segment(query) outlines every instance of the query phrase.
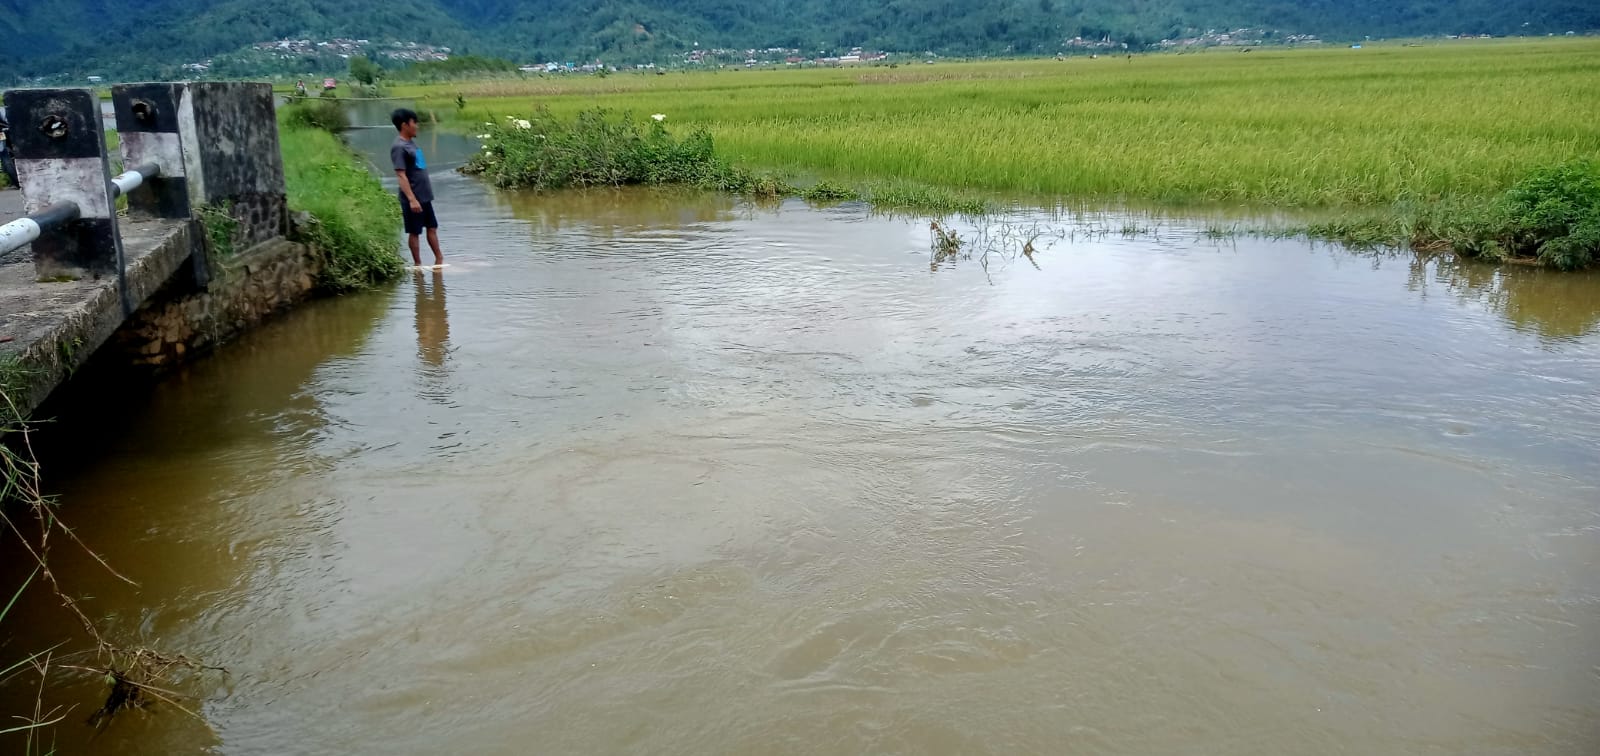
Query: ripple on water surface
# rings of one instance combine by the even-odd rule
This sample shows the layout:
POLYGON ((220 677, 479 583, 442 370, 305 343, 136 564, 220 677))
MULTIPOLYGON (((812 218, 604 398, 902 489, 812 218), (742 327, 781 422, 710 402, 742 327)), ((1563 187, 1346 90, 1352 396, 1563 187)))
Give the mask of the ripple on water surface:
MULTIPOLYGON (((203 722, 159 714, 108 729, 92 747, 110 752, 298 752, 999 753, 1593 753, 1600 719, 1597 559, 1600 555, 1600 281, 1248 239, 1205 242, 1198 223, 1139 221, 1152 232, 1124 239, 1121 220, 1018 212, 981 223, 953 220, 973 257, 934 261, 926 220, 676 193, 503 194, 443 173, 437 180, 450 269, 412 275, 387 291, 310 305, 171 377, 129 410, 61 422, 54 484, 84 537, 142 584, 130 594, 83 563, 60 567, 117 629, 226 664, 234 675, 205 694, 203 722), (1033 239, 1033 264, 1014 252, 1033 239)), ((63 631, 41 598, 17 643, 63 631)), ((58 694, 87 707, 95 688, 89 680, 58 694)))

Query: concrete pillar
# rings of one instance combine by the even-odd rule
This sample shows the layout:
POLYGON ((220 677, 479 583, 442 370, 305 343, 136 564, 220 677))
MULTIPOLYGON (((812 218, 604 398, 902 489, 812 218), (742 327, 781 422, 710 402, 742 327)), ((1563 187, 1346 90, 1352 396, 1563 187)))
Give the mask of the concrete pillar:
POLYGON ((192 216, 186 167, 180 135, 180 107, 185 94, 183 85, 166 83, 116 85, 112 89, 113 106, 124 166, 156 164, 161 174, 128 195, 130 217, 187 218, 192 216))
POLYGON ((272 92, 269 84, 240 82, 201 82, 184 84, 187 104, 180 103, 180 132, 183 143, 191 205, 230 206, 232 217, 240 223, 236 244, 241 249, 287 234, 288 222, 284 175, 272 92))
POLYGON ((122 273, 124 258, 117 222, 99 98, 88 89, 22 89, 4 93, 19 181, 25 200, 24 212, 31 216, 67 202, 77 207, 77 217, 62 224, 58 230, 45 230, 31 246, 39 280, 77 279, 122 273))
POLYGON ((232 82, 126 84, 113 87, 114 105, 126 166, 155 161, 163 170, 154 193, 129 209, 168 218, 187 197, 186 216, 201 208, 227 206, 240 228, 235 242, 241 249, 287 233, 285 183, 271 86, 264 83, 232 82))

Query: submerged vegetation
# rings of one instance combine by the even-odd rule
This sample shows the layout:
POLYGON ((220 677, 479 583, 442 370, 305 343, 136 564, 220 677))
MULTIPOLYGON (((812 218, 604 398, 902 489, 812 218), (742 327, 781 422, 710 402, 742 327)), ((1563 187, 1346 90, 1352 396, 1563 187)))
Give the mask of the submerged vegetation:
POLYGON ((288 198, 291 209, 311 214, 311 222, 302 226, 299 231, 324 254, 325 264, 320 285, 331 291, 346 291, 368 287, 399 276, 405 265, 397 253, 398 203, 331 131, 309 125, 315 118, 304 114, 304 109, 320 109, 322 103, 305 103, 282 109, 280 139, 283 154, 288 198))
MULTIPOLYGON (((1276 50, 1108 58, 851 68, 486 81, 410 90, 466 129, 508 113, 526 113, 533 101, 553 120, 571 123, 587 109, 668 114, 675 127, 715 138, 716 157, 753 175, 806 176, 843 191, 830 199, 897 200, 896 186, 1112 203, 1239 204, 1307 211, 1338 220, 1319 228, 1391 241, 1463 244, 1461 252, 1474 255, 1469 238, 1455 232, 1466 215, 1493 216, 1509 188, 1540 171, 1600 155, 1600 100, 1585 95, 1598 71, 1600 42, 1581 39, 1537 42, 1370 46, 1366 49, 1276 50)), ((1531 248, 1533 235, 1508 230, 1482 256, 1537 254, 1552 265, 1582 264, 1570 241, 1531 248)))

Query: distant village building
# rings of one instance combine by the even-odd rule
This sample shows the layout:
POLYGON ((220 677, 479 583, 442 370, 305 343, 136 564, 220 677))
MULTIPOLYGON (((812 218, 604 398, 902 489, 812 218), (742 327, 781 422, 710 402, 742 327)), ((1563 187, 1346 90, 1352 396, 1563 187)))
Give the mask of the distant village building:
POLYGON ((1295 45, 1319 45, 1322 41, 1314 35, 1302 34, 1280 35, 1278 31, 1255 28, 1240 28, 1227 31, 1210 30, 1195 36, 1172 39, 1164 39, 1148 46, 1152 49, 1163 49, 1209 47, 1254 47, 1274 44, 1295 45))
POLYGON ((399 61, 416 62, 448 60, 451 52, 450 47, 437 47, 412 41, 391 43, 388 47, 375 46, 369 39, 336 38, 327 40, 295 39, 285 39, 254 43, 249 47, 252 52, 281 60, 328 55, 346 59, 358 55, 367 55, 371 57, 385 57, 399 61))
POLYGON ((768 65, 802 66, 813 65, 852 65, 885 60, 889 57, 888 53, 864 50, 860 47, 851 48, 848 53, 840 55, 830 55, 824 50, 817 51, 817 57, 807 57, 797 48, 772 47, 761 49, 749 48, 742 50, 734 50, 717 48, 707 49, 697 47, 681 53, 683 64, 693 66, 740 64, 746 68, 768 65))

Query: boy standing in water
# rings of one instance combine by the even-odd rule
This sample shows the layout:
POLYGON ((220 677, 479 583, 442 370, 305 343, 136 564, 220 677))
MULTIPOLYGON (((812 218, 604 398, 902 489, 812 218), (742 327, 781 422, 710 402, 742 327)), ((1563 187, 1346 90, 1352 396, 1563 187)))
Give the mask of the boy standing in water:
POLYGON ((414 138, 418 132, 418 118, 415 112, 404 108, 393 111, 392 121, 399 134, 391 147, 391 161, 397 176, 403 220, 414 265, 421 266, 419 237, 425 229, 429 246, 434 255, 435 267, 444 264, 437 234, 438 224, 432 204, 434 197, 427 171, 424 153, 415 145, 414 138))

